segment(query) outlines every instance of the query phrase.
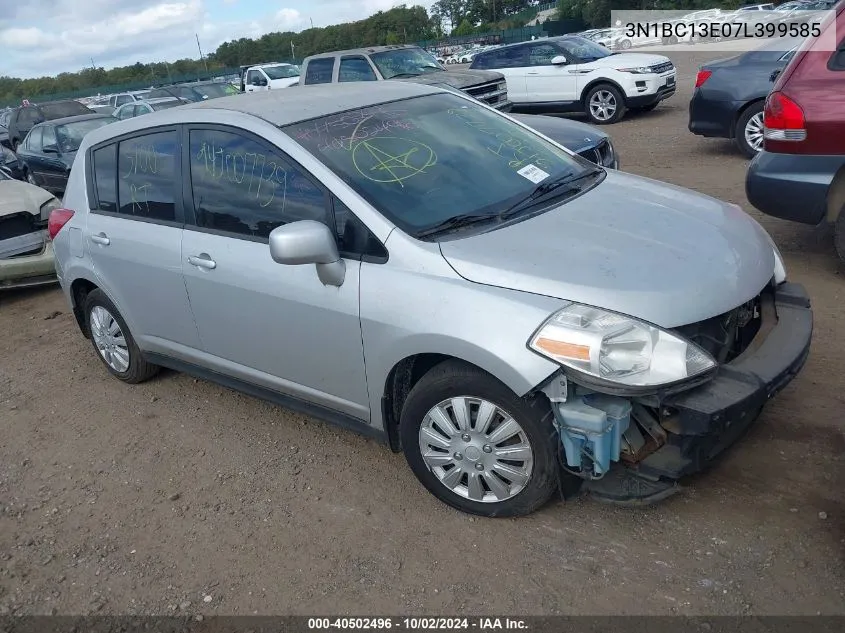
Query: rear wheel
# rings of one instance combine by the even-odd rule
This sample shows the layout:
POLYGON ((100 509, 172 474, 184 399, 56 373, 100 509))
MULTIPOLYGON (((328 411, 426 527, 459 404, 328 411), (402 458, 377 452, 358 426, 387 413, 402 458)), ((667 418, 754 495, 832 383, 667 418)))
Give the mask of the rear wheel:
POLYGON ((834 239, 836 250, 841 261, 845 262, 845 206, 840 211, 834 226, 834 239))
POLYGON ((735 141, 738 148, 746 157, 751 158, 755 156, 762 150, 764 137, 763 118, 764 103, 761 101, 751 105, 745 109, 737 121, 735 133, 735 141))
POLYGON ((147 380, 159 372, 159 367, 145 361, 126 324, 116 307, 101 289, 94 289, 86 297, 84 308, 91 340, 97 355, 112 375, 127 383, 134 384, 147 380))
POLYGON ((556 457, 556 438, 547 401, 539 398, 531 400, 520 398, 496 379, 475 367, 459 361, 447 361, 430 370, 411 390, 403 408, 400 424, 401 443, 409 466, 421 483, 435 496, 446 504, 468 513, 492 517, 516 516, 528 514, 546 502, 558 485, 559 466, 556 457))
POLYGON ((615 86, 608 84, 600 84, 590 89, 585 98, 585 112, 592 122, 596 124, 611 124, 617 122, 624 116, 626 109, 623 95, 615 86))

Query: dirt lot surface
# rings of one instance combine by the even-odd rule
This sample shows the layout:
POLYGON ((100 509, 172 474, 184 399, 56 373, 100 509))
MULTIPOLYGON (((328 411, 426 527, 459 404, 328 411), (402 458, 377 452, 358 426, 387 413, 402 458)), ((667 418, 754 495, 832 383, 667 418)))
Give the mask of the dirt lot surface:
MULTIPOLYGON (((640 509, 612 508, 587 499, 552 503, 532 516, 517 520, 482 520, 457 513, 434 499, 414 479, 401 456, 370 440, 188 376, 168 372, 146 384, 130 388, 110 377, 76 327, 58 289, 6 293, 0 303, 0 613, 377 614, 845 614, 845 425, 845 278, 826 232, 761 217, 784 253, 791 278, 806 285, 814 301, 817 331, 807 368, 766 410, 756 426, 713 469, 691 481, 684 492, 656 506, 640 509)), ((679 93, 650 114, 627 119, 609 128, 627 171, 686 186, 749 207, 744 195, 745 162, 726 141, 698 139, 687 132, 687 106, 700 54, 671 53, 679 67, 679 93)))

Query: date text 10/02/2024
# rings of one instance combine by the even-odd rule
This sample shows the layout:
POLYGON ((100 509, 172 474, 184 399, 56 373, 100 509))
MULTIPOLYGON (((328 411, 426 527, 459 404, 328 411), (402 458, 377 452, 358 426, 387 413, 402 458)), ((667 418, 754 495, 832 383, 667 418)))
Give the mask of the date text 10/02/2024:
POLYGON ((517 618, 484 617, 474 618, 458 617, 454 618, 444 617, 376 617, 372 618, 360 617, 344 617, 340 618, 308 618, 308 630, 354 629, 359 630, 465 630, 486 631, 509 630, 526 630, 530 628, 524 620, 517 618))

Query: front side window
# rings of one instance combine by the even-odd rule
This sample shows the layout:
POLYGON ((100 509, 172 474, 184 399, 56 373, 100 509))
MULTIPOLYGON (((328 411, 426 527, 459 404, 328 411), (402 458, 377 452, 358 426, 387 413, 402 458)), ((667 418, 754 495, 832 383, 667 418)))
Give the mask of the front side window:
POLYGON ((300 70, 298 66, 291 64, 283 64, 285 65, 263 67, 263 69, 267 76, 272 80, 299 77, 300 73, 300 70))
POLYGON ((176 176, 176 167, 180 151, 176 132, 169 131, 149 134, 121 141, 118 145, 117 175, 118 209, 121 214, 162 221, 175 221, 175 202, 178 191, 176 176))
POLYGON ((247 85, 255 85, 256 81, 260 79, 261 75, 258 70, 250 70, 247 74, 247 85))
POLYGON ((307 64, 305 80, 305 85, 331 83, 334 64, 334 57, 322 58, 313 59, 307 64))
POLYGON ((343 57, 340 62, 338 82, 377 81, 375 73, 365 58, 361 57, 343 57))
POLYGON ((568 59, 575 59, 583 63, 587 63, 601 59, 613 54, 610 50, 588 39, 580 37, 569 37, 556 42, 568 59))
POLYGON ((371 54, 370 57, 384 78, 416 76, 433 72, 447 72, 437 63, 435 58, 422 49, 412 47, 385 51, 371 54))
POLYGON ((266 239, 274 228, 287 223, 302 220, 314 220, 328 224, 328 208, 325 193, 277 151, 255 140, 230 131, 195 129, 190 132, 190 173, 195 213, 198 227, 258 238, 266 239))
POLYGON ((592 169, 586 164, 501 115, 451 94, 441 93, 336 114, 286 126, 283 130, 313 154, 391 221, 410 234, 416 235, 459 215, 496 215, 531 193, 541 181, 585 174, 592 169))
POLYGON ((555 47, 549 44, 541 44, 537 45, 532 45, 529 49, 529 66, 548 66, 552 64, 552 59, 561 55, 561 52, 555 47))

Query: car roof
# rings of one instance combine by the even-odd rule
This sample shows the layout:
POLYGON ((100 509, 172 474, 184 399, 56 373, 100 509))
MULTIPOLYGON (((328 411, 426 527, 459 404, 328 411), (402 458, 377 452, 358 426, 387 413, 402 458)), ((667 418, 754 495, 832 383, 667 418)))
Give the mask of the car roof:
MULTIPOLYGON (((584 39, 590 41, 588 38, 574 34, 569 34, 560 36, 549 37, 536 40, 532 40, 502 45, 498 46, 495 50, 497 51, 515 47, 543 43, 564 41, 570 39, 584 39)), ((477 54, 480 56, 493 51, 483 51, 477 54)), ((601 31, 608 30, 614 30, 610 28, 605 29, 600 29, 601 31)))
POLYGON ((380 82, 351 82, 339 84, 324 84, 304 87, 300 90, 285 91, 284 98, 280 98, 278 91, 267 91, 239 94, 188 104, 117 122, 90 132, 86 136, 85 146, 94 145, 120 135, 131 133, 158 126, 201 122, 205 120, 202 111, 226 111, 254 116, 279 127, 341 112, 421 96, 446 92, 438 87, 404 81, 384 81, 380 82))
POLYGON ((95 113, 86 114, 60 118, 42 122, 32 127, 39 127, 49 125, 60 125, 78 122, 95 119, 110 118, 111 114, 95 113))
POLYGON ((317 54, 311 56, 307 59, 333 57, 343 55, 348 55, 355 54, 364 55, 394 50, 411 49, 416 49, 421 47, 413 45, 384 45, 382 46, 364 47, 360 48, 343 50, 317 54))

